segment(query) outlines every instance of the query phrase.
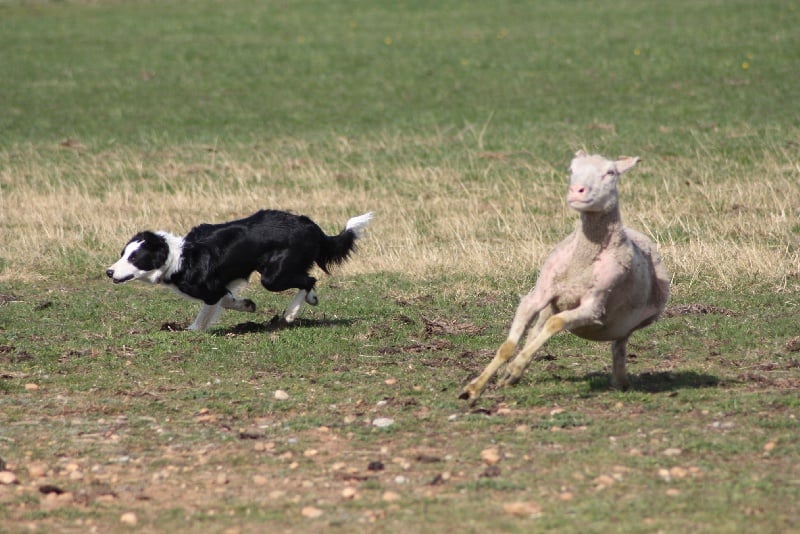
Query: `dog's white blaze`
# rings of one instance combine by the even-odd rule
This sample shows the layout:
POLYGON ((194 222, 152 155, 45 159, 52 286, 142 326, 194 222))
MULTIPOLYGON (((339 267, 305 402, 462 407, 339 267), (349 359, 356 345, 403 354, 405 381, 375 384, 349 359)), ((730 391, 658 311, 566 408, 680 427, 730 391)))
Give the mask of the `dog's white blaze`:
POLYGON ((361 238, 365 229, 373 217, 373 212, 369 212, 362 215, 350 218, 347 222, 345 229, 353 231, 356 235, 357 238, 361 238))

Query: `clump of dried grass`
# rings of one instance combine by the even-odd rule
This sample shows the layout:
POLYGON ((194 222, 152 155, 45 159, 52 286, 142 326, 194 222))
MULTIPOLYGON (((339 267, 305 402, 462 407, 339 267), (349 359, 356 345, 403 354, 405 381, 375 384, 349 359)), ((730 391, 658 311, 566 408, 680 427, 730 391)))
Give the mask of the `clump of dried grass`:
MULTIPOLYGON (((200 147, 177 147, 158 154, 121 150, 96 154, 81 153, 53 154, 20 150, 0 154, 1 209, 0 238, 0 280, 7 281, 75 276, 100 276, 130 235, 145 228, 184 232, 199 222, 216 222, 244 216, 260 208, 279 208, 309 215, 329 232, 337 232, 349 216, 373 210, 378 214, 358 256, 344 268, 348 274, 394 271, 421 278, 436 273, 461 272, 486 277, 525 276, 535 271, 554 244, 570 231, 577 217, 565 207, 566 171, 535 160, 532 156, 488 157, 461 147, 461 155, 451 156, 440 140, 379 140, 359 145, 342 139, 320 148, 298 142, 226 153, 200 147), (413 151, 403 143, 427 143, 436 154, 425 161, 413 159, 413 151)), ((800 197, 797 163, 778 153, 769 153, 748 168, 718 159, 698 166, 699 158, 645 160, 644 165, 620 184, 624 221, 654 237, 675 281, 725 289, 751 282, 786 288, 800 284, 800 265, 797 220, 800 197)))

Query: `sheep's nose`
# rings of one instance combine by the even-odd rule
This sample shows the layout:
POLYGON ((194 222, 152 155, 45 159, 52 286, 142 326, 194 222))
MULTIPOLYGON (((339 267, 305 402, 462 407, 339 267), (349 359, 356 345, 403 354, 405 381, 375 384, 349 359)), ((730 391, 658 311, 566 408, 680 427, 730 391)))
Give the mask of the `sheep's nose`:
POLYGON ((582 194, 586 193, 587 189, 584 185, 573 185, 569 187, 569 192, 575 194, 582 194))
POLYGON ((108 269, 107 271, 106 269, 106 274, 109 278, 113 278, 114 272, 114 270, 112 269, 108 269))

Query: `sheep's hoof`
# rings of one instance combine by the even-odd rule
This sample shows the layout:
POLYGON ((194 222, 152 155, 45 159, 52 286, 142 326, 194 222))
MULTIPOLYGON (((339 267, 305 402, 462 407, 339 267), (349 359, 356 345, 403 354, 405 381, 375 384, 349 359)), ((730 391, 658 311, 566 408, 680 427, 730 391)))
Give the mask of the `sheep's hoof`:
POLYGON ((613 379, 611 381, 611 388, 613 389, 617 389, 621 391, 627 391, 630 386, 629 387, 627 379, 621 382, 619 382, 613 379))
POLYGON ((472 406, 476 403, 480 393, 479 391, 475 391, 474 384, 470 384, 465 386, 459 396, 459 400, 467 400, 469 405, 472 406))
POLYGON ((521 378, 521 373, 517 374, 510 371, 506 370, 503 375, 498 381, 498 387, 505 387, 517 384, 521 378))
POLYGON ((629 384, 626 376, 624 379, 618 379, 612 376, 611 381, 611 388, 622 391, 627 391, 629 388, 629 384))

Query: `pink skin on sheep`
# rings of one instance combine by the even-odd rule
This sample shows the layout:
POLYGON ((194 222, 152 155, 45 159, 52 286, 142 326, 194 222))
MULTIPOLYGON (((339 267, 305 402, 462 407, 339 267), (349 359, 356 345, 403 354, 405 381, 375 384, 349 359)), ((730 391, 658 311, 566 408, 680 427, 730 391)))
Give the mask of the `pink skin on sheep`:
POLYGON ((545 262, 533 291, 523 298, 517 309, 507 338, 485 370, 464 388, 460 397, 474 403, 498 369, 512 357, 525 330, 535 320, 527 335, 527 342, 519 353, 508 365, 499 382, 500 386, 511 385, 519 380, 535 352, 552 336, 564 330, 593 341, 611 341, 613 362, 611 380, 612 386, 624 389, 628 387, 625 365, 627 341, 632 332, 655 322, 664 309, 669 295, 669 276, 656 250, 655 244, 643 234, 623 226, 618 203, 617 181, 620 175, 634 167, 640 160, 636 158, 624 158, 614 161, 579 151, 571 163, 571 178, 566 198, 568 205, 580 213, 580 220, 575 231, 555 247, 545 262))

